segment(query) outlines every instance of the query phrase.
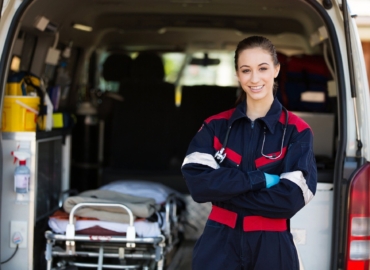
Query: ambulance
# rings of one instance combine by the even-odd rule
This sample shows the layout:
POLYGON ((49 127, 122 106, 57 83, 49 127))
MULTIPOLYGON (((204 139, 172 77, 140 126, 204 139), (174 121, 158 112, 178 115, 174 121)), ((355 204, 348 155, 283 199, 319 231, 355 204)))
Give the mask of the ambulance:
MULTIPOLYGON (((369 87, 363 53, 354 15, 347 0, 43 0, 2 0, 0 4, 0 111, 1 115, 0 154, 0 257, 2 270, 25 269, 191 269, 192 248, 202 232, 210 210, 210 203, 197 203, 192 200, 181 172, 181 167, 188 145, 207 117, 234 107, 240 89, 235 75, 234 54, 237 43, 248 36, 257 35, 268 37, 276 47, 281 67, 277 82, 279 87, 277 97, 283 105, 306 121, 314 132, 314 152, 317 164, 318 182, 315 197, 290 220, 290 227, 298 253, 302 270, 364 270, 370 268, 370 108, 369 87), (144 248, 133 252, 133 246, 102 246, 111 243, 116 236, 89 233, 89 241, 80 247, 74 231, 56 233, 50 225, 69 197, 88 191, 104 189, 126 181, 136 187, 132 194, 140 196, 136 182, 151 183, 149 190, 157 195, 169 190, 181 197, 183 212, 180 219, 173 218, 177 237, 164 233, 163 243, 153 240, 154 252, 146 255, 144 248), (29 180, 19 182, 14 175, 18 166, 28 166, 29 180), (17 160, 13 154, 23 152, 25 161, 17 160), (90 251, 91 246, 98 243, 97 252, 90 251), (67 243, 56 245, 62 237, 67 243), (77 255, 83 255, 81 264, 77 255)), ((70 224, 77 227, 77 221, 72 218, 70 224)))

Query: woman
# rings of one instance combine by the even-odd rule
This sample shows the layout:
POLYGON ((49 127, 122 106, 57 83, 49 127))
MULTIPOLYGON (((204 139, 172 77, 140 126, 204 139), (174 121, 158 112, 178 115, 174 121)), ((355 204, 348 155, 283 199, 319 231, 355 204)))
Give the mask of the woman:
POLYGON ((190 144, 187 154, 182 166, 182 172, 194 201, 200 202, 212 202, 212 210, 202 235, 196 243, 193 254, 193 270, 224 269, 284 270, 299 269, 299 263, 289 226, 289 219, 311 200, 316 192, 317 176, 316 167, 313 151, 313 136, 309 126, 302 120, 286 110, 274 96, 276 89, 274 81, 278 74, 280 67, 274 45, 265 37, 253 36, 243 40, 239 43, 235 52, 235 67, 238 80, 243 91, 238 99, 236 108, 218 114, 207 119, 190 144))

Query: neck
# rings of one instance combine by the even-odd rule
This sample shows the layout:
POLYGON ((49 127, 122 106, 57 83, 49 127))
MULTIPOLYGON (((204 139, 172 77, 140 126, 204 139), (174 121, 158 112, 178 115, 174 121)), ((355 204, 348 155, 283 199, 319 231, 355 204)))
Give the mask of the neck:
POLYGON ((258 118, 260 118, 266 116, 267 112, 269 111, 274 99, 272 95, 271 98, 262 100, 252 100, 247 98, 246 103, 247 101, 247 109, 246 113, 249 119, 251 119, 253 121, 258 118))

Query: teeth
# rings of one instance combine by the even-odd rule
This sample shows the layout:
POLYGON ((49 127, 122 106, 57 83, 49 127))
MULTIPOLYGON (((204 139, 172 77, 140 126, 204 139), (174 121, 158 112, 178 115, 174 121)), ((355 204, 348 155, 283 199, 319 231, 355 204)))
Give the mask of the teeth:
POLYGON ((263 86, 261 86, 251 87, 253 86, 249 87, 253 90, 257 90, 262 89, 263 86))

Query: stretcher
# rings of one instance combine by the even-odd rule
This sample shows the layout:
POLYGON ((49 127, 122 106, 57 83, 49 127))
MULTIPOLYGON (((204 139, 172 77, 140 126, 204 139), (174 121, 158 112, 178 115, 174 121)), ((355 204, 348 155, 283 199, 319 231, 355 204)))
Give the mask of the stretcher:
MULTIPOLYGON (((182 212, 177 209, 177 203, 178 197, 174 194, 170 194, 161 208, 163 210, 157 212, 158 218, 157 224, 150 224, 152 227, 157 225, 158 230, 151 230, 148 234, 144 223, 151 223, 142 219, 135 222, 132 210, 124 204, 120 203, 105 203, 85 202, 76 204, 69 213, 68 223, 66 224, 65 229, 60 230, 61 222, 58 227, 50 226, 59 229, 45 231, 46 245, 45 257, 47 262, 47 270, 78 269, 84 268, 103 269, 164 269, 179 244, 181 237, 180 219, 182 218, 182 212), (121 224, 121 231, 113 230, 108 226, 109 222, 104 222, 80 219, 76 216, 76 212, 84 207, 105 208, 121 208, 128 214, 129 218, 128 224, 121 224), (92 232, 86 229, 86 225, 80 225, 85 221, 90 222, 90 228, 96 230, 92 232)), ((113 227, 117 225, 113 223, 113 227)))

